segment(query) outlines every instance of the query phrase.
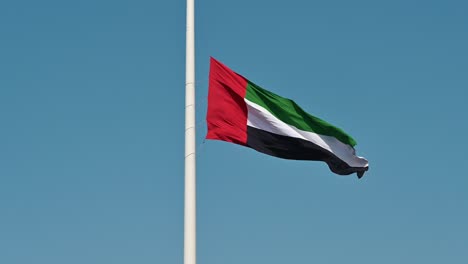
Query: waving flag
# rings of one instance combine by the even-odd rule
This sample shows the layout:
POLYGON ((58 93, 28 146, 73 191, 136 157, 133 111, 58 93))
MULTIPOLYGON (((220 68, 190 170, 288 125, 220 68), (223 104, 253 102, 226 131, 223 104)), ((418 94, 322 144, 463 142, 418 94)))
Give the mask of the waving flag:
POLYGON ((263 153, 280 158, 298 160, 313 160, 326 162, 332 172, 341 175, 348 175, 356 172, 360 179, 368 168, 368 160, 355 155, 355 149, 356 141, 342 130, 306 112, 293 101, 270 92, 262 88, 233 71, 212 57, 210 63, 207 123, 208 128, 207 139, 220 140, 230 142, 249 147, 263 153))

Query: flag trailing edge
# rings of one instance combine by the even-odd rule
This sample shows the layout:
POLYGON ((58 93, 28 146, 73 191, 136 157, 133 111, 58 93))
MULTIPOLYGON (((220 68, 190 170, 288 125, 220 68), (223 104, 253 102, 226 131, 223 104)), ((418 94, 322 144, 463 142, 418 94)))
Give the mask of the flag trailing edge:
POLYGON ((354 147, 357 142, 342 130, 306 112, 293 101, 270 92, 260 87, 232 70, 214 58, 210 58, 209 86, 207 120, 208 131, 206 137, 208 139, 226 141, 245 146, 266 154, 280 158, 298 160, 313 160, 326 162, 332 172, 341 175, 348 175, 356 172, 360 179, 368 168, 368 161, 364 158, 356 156, 354 147))

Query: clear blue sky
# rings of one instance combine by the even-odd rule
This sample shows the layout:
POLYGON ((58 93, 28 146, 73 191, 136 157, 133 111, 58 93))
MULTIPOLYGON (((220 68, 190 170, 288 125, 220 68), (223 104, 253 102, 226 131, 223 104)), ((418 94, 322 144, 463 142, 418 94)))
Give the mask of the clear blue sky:
MULTIPOLYGON (((198 0, 196 21, 198 158, 198 260, 199 264, 318 263, 325 264, 468 263, 468 175, 467 171, 468 99, 468 5, 466 1, 338 1, 198 0), (209 56, 213 56, 266 89, 295 100, 309 112, 343 128, 358 141, 357 152, 370 160, 370 170, 362 180, 332 174, 324 163, 280 160, 236 145, 214 141, 204 142, 208 68, 209 56)), ((0 263, 17 264, 147 263, 180 264, 183 260, 183 199, 185 36, 185 0, 155 1, 46 1, 1 1, 0 6, 0 263)))

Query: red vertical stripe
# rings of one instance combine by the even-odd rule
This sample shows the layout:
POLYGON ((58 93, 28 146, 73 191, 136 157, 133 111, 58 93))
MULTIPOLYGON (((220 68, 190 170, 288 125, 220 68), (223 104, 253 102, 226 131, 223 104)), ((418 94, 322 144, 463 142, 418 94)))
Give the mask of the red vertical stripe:
POLYGON ((244 100, 247 86, 247 80, 233 71, 217 60, 211 57, 210 62, 209 85, 207 119, 208 132, 205 138, 231 142, 243 145, 247 144, 247 107, 244 100))

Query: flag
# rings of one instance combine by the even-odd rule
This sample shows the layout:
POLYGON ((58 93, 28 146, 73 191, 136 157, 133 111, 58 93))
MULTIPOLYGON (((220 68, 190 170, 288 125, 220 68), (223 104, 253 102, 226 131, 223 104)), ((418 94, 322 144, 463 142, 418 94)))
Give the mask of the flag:
POLYGON ((357 142, 342 130, 321 119, 307 113, 293 101, 275 94, 262 88, 240 75, 236 73, 220 62, 211 57, 210 64, 207 120, 208 131, 206 137, 208 139, 226 141, 245 146, 266 154, 284 159, 301 160, 313 160, 326 162, 332 172, 341 175, 348 175, 356 172, 360 179, 368 168, 368 161, 361 157, 356 156, 354 147, 357 142))

